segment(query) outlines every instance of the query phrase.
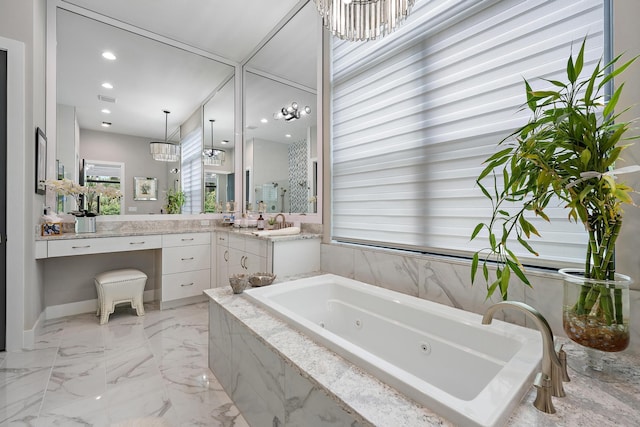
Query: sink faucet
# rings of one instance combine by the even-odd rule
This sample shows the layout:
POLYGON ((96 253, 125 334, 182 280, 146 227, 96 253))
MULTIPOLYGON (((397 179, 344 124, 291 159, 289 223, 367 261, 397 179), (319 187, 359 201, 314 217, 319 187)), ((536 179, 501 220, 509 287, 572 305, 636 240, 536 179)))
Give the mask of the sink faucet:
POLYGON ((280 213, 275 216, 276 221, 278 217, 282 217, 281 224, 281 228, 286 228, 285 214, 280 213))
POLYGON ((542 372, 537 375, 534 381, 534 385, 538 391, 533 405, 538 409, 546 413, 556 413, 551 400, 551 395, 558 397, 564 397, 565 393, 562 384, 563 381, 570 381, 566 369, 566 359, 564 351, 560 349, 561 355, 563 356, 561 361, 554 347, 554 339, 550 326, 544 317, 536 310, 532 307, 521 302, 511 301, 502 301, 491 306, 485 313, 482 320, 482 324, 490 324, 496 311, 503 309, 510 308, 523 313, 534 321, 537 328, 541 333, 543 342, 542 372))

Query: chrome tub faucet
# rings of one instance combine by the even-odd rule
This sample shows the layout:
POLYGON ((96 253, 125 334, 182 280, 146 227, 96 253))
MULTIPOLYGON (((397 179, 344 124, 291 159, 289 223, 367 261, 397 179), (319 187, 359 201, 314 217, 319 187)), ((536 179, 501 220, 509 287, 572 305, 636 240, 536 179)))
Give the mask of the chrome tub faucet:
POLYGON ((563 397, 566 395, 563 388, 562 381, 566 382, 570 380, 566 368, 566 354, 561 346, 557 353, 555 348, 553 334, 549 325, 545 318, 534 308, 522 302, 510 301, 503 301, 490 306, 485 313, 482 320, 482 324, 491 324, 494 315, 498 310, 505 309, 513 309, 523 313, 533 321, 542 336, 543 348, 542 371, 536 375, 534 382, 537 392, 535 400, 533 404, 538 409, 546 413, 552 414, 556 412, 551 399, 552 395, 556 397, 563 397))

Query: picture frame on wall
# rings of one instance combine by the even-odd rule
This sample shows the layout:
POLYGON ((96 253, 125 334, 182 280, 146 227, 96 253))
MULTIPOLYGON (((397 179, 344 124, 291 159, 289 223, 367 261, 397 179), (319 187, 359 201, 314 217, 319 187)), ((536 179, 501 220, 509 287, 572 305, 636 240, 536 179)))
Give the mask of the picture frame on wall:
POLYGON ((134 200, 139 201, 153 201, 157 200, 157 178, 149 177, 134 177, 134 200))
POLYGON ((36 148, 35 181, 35 190, 37 194, 45 195, 46 190, 45 184, 46 176, 47 148, 47 138, 45 132, 39 126, 36 130, 36 148))

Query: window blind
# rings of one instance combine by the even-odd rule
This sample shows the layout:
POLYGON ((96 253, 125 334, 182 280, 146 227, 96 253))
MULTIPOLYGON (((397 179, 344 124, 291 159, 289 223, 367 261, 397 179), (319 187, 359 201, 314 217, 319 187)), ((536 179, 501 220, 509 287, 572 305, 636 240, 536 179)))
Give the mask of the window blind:
MULTIPOLYGON (((482 162, 498 149, 497 143, 529 118, 527 111, 519 111, 525 100, 523 77, 531 81, 535 89, 548 89, 549 85, 537 78, 566 80, 565 68, 568 56, 578 51, 583 38, 587 37, 584 73, 589 75, 604 52, 604 13, 602 0, 566 1, 514 0, 492 1, 441 0, 417 1, 411 15, 399 30, 383 39, 365 43, 342 42, 333 37, 331 50, 332 236, 333 240, 448 254, 466 255, 487 245, 485 239, 468 240, 476 224, 489 219, 492 207, 474 182, 483 168, 482 162)), ((548 212, 553 222, 530 218, 543 237, 531 243, 541 256, 534 262, 539 265, 582 262, 587 237, 582 225, 568 222, 566 210, 559 204, 548 212)), ((517 253, 525 259, 531 255, 523 249, 517 253)))
POLYGON ((183 206, 182 213, 198 213, 202 212, 202 164, 201 156, 202 146, 202 131, 200 127, 187 134, 185 138, 181 140, 181 187, 186 197, 185 205, 183 206))

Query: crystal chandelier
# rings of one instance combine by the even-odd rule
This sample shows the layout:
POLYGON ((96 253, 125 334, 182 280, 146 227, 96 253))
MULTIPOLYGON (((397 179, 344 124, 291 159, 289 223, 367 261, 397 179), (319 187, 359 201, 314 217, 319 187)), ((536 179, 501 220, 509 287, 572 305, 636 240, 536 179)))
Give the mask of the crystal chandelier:
POLYGON ((220 166, 224 163, 225 159, 225 151, 223 150, 214 148, 213 125, 215 121, 214 119, 210 119, 211 129, 211 148, 205 148, 202 153, 203 159, 203 164, 209 166, 220 166))
POLYGON ((364 41, 382 37, 392 32, 409 14, 416 0, 314 0, 318 10, 323 20, 323 24, 332 34, 341 39, 351 41, 364 41))
POLYGON ((150 153, 154 160, 160 161, 171 162, 179 161, 180 149, 179 145, 168 142, 167 137, 167 123, 169 111, 164 110, 165 116, 165 138, 164 142, 150 142, 150 153))

